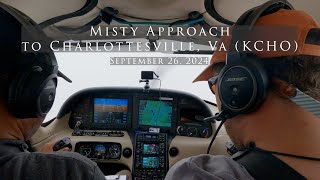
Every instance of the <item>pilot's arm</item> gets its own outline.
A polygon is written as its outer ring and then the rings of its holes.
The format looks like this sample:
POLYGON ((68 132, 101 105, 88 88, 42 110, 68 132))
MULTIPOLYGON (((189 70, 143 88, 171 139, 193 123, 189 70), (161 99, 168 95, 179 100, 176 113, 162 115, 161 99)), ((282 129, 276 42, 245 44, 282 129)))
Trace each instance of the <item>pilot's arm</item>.
POLYGON ((240 180, 254 180, 250 175, 246 170, 246 169, 230 158, 225 156, 198 155, 200 156, 196 156, 184 159, 178 162, 173 166, 170 169, 166 176, 165 180, 172 180, 181 179, 188 180, 209 179, 217 179, 240 180))

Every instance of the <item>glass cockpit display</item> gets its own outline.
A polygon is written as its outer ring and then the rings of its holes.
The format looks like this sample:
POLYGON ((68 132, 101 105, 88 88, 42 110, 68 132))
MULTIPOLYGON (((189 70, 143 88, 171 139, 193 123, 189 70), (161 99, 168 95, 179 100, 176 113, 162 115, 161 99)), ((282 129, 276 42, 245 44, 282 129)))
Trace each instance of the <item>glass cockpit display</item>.
POLYGON ((157 144, 144 144, 143 147, 143 154, 159 154, 159 145, 157 144))
POLYGON ((105 154, 106 152, 106 147, 103 145, 96 145, 95 150, 96 153, 99 154, 105 154))
POLYGON ((94 101, 94 124, 106 125, 106 126, 118 124, 116 125, 126 125, 128 120, 128 99, 121 99, 101 98, 95 98, 94 101))
POLYGON ((162 127, 171 127, 172 122, 172 111, 173 113, 172 101, 166 101, 146 100, 140 100, 139 103, 139 115, 138 122, 139 120, 139 125, 153 126, 162 127))
POLYGON ((159 166, 159 157, 143 157, 143 162, 142 167, 145 168, 158 168, 159 166))

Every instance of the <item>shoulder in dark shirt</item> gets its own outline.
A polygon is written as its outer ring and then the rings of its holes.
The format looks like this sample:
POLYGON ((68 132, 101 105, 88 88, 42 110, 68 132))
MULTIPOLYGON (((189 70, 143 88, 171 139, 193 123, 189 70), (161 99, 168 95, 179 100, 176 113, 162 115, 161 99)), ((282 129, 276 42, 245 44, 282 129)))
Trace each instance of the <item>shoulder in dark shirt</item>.
POLYGON ((0 157, 0 179, 27 180, 36 180, 40 179, 49 180, 87 180, 104 180, 105 178, 103 174, 98 167, 94 162, 84 157, 79 154, 70 152, 58 152, 46 154, 40 153, 36 153, 22 152, 6 156, 0 157))

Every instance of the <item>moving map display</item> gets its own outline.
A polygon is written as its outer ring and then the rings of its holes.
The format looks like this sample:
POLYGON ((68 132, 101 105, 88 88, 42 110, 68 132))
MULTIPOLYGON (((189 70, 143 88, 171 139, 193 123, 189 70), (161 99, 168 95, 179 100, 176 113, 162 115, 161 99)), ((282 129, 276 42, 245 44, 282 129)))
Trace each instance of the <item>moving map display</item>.
POLYGON ((144 144, 143 147, 143 153, 146 154, 159 154, 159 145, 157 144, 144 144))
POLYGON ((143 157, 143 161, 142 166, 145 168, 158 168, 159 166, 159 158, 157 157, 143 157))
POLYGON ((139 125, 144 125, 162 127, 171 127, 172 113, 173 110, 171 101, 165 101, 145 100, 140 100, 139 105, 139 125))
POLYGON ((113 125, 117 124, 118 125, 123 125, 127 124, 128 104, 128 99, 120 99, 100 98, 95 98, 94 101, 94 123, 100 124, 113 125))

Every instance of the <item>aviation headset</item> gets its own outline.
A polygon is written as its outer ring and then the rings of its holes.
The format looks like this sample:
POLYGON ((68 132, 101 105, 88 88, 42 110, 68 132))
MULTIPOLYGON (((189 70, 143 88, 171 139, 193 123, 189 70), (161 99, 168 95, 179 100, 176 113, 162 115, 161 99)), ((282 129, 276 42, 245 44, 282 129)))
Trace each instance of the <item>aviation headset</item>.
MULTIPOLYGON (((260 59, 251 53, 239 52, 236 51, 232 52, 228 51, 227 55, 226 66, 221 71, 218 78, 218 90, 222 108, 227 119, 240 114, 248 113, 258 108, 259 106, 265 99, 269 85, 269 78, 266 70, 263 66, 260 59)), ((272 0, 259 7, 251 9, 242 15, 235 24, 236 27, 241 25, 250 27, 249 29, 253 27, 259 17, 276 12, 281 9, 294 9, 291 4, 284 0, 272 0)), ((234 42, 234 36, 230 42, 234 42)))
MULTIPOLYGON (((24 64, 15 77, 9 82, 8 105, 9 110, 15 117, 23 119, 28 118, 44 118, 51 108, 55 99, 57 82, 58 70, 57 62, 52 51, 45 51, 47 52, 31 53, 24 53, 20 56, 19 63, 24 64)), ((23 13, 16 9, 0 2, 0 11, 10 16, 13 16, 21 25, 21 31, 25 31, 25 35, 31 36, 36 36, 36 39, 48 40, 47 37, 39 26, 32 20, 23 13)), ((10 58, 9 56, 4 58, 10 58)))

